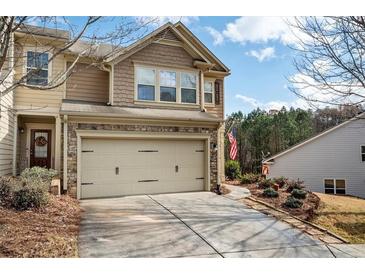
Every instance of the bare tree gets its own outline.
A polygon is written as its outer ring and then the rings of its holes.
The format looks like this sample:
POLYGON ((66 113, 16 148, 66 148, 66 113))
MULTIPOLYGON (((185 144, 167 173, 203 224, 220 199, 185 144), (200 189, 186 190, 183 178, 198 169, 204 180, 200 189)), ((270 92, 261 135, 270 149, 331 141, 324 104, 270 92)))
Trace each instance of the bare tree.
POLYGON ((297 73, 294 77, 288 78, 291 83, 290 90, 300 97, 306 100, 309 104, 316 105, 334 105, 338 106, 347 105, 359 105, 365 103, 365 17, 360 16, 358 17, 306 17, 296 18, 294 22, 289 23, 293 31, 297 38, 297 44, 294 48, 296 52, 294 63, 297 73))
POLYGON ((114 54, 124 46, 138 39, 146 33, 149 29, 150 25, 156 22, 156 18, 105 17, 94 16, 86 17, 83 24, 73 24, 69 17, 26 17, 0 16, 0 98, 20 86, 24 86, 33 89, 39 89, 44 90, 53 89, 64 84, 73 71, 75 65, 79 62, 80 58, 87 58, 91 60, 90 65, 103 66, 106 58, 114 54), (23 67, 27 57, 23 50, 21 50, 22 45, 14 43, 14 33, 25 33, 27 41, 36 44, 41 53, 49 53, 48 63, 63 54, 72 53, 73 60, 69 66, 55 75, 48 81, 39 85, 33 83, 29 85, 27 79, 38 76, 43 67, 42 61, 33 68, 24 72, 20 77, 13 77, 11 81, 8 80, 10 75, 18 68, 23 67), (107 24, 109 31, 103 29, 107 24), (47 37, 47 39, 41 39, 42 35, 47 37))

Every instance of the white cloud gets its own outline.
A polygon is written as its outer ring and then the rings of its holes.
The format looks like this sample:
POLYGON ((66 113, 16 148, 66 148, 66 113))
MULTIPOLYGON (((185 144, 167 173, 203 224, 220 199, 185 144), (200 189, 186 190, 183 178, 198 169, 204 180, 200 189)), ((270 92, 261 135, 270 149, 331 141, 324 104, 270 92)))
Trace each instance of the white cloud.
POLYGON ((245 95, 238 94, 234 97, 241 100, 248 106, 249 106, 254 109, 259 108, 267 111, 272 110, 281 110, 283 106, 284 107, 288 109, 291 107, 295 108, 299 108, 306 109, 310 107, 307 102, 303 99, 299 98, 292 101, 285 101, 275 100, 267 102, 262 102, 252 97, 245 96, 245 95))
POLYGON ((272 40, 277 40, 281 41, 285 45, 291 44, 295 44, 297 40, 296 35, 298 35, 297 31, 293 29, 289 26, 288 22, 293 22, 294 18, 292 17, 241 17, 232 22, 227 24, 225 29, 222 34, 233 42, 237 42, 243 44, 248 42, 257 43, 265 43, 272 40))
POLYGON ((253 50, 246 52, 246 55, 253 57, 255 57, 259 62, 263 62, 263 61, 271 59, 275 57, 275 48, 271 47, 267 47, 259 50, 253 50))
POLYGON ((223 34, 218 31, 217 30, 213 28, 208 26, 209 27, 205 27, 205 28, 208 32, 213 38, 213 45, 220 45, 224 42, 224 38, 223 34))

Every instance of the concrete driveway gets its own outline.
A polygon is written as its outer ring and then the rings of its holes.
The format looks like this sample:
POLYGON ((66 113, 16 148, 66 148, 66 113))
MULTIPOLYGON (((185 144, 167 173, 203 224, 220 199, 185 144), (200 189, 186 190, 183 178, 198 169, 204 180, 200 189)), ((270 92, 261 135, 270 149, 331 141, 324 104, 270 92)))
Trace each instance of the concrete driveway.
POLYGON ((321 242, 312 238, 287 224, 249 208, 238 202, 209 192, 133 196, 119 198, 87 200, 81 201, 84 212, 81 224, 79 242, 79 257, 218 257, 334 257, 332 250, 321 242))

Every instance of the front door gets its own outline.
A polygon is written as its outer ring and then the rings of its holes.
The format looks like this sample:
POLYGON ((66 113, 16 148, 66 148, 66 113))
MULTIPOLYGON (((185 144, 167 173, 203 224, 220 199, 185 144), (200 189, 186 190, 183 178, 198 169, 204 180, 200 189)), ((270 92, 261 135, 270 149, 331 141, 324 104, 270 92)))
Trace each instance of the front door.
POLYGON ((30 167, 37 166, 42 167, 51 168, 51 130, 36 129, 32 129, 31 131, 30 150, 30 167))

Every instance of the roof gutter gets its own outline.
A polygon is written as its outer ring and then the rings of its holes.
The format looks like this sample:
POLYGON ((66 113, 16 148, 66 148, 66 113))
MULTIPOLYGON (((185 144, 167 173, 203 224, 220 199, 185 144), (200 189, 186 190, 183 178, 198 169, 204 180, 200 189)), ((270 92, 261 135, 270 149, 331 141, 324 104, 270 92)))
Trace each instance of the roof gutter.
POLYGON ((213 124, 219 124, 225 121, 218 119, 202 119, 180 118, 169 118, 171 117, 163 118, 157 118, 149 116, 139 116, 127 115, 112 113, 100 113, 90 112, 68 111, 62 111, 61 109, 60 114, 64 115, 75 116, 96 117, 120 118, 124 118, 138 120, 143 120, 147 119, 157 121, 180 121, 185 122, 183 121, 194 122, 201 122, 213 124))

